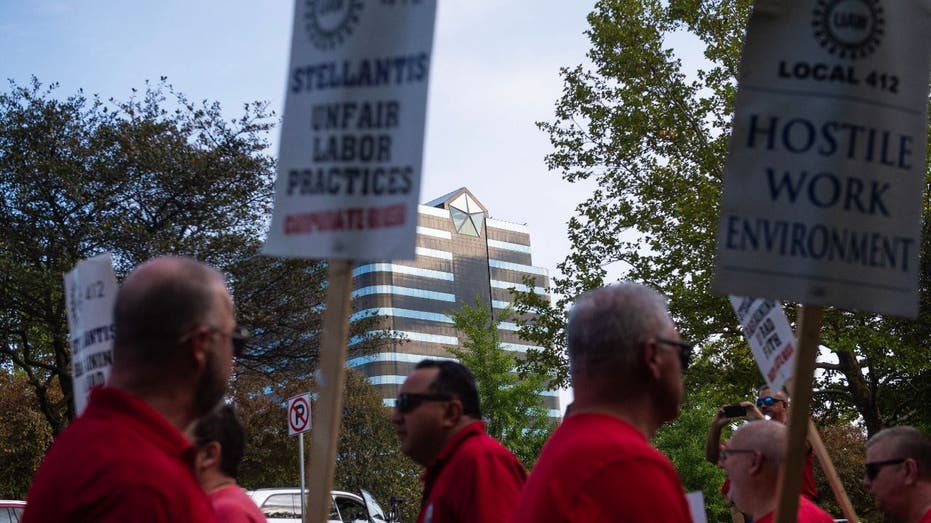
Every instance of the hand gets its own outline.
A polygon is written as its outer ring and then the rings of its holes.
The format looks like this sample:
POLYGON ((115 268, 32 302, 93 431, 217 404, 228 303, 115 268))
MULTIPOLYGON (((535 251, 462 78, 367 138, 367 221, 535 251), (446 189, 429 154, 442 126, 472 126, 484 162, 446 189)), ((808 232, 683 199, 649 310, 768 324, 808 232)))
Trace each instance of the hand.
POLYGON ((764 420, 765 418, 761 411, 757 407, 754 402, 744 401, 739 404, 747 408, 747 414, 743 418, 749 421, 764 420))
POLYGON ((720 429, 729 423, 731 418, 728 417, 724 412, 724 407, 730 405, 722 405, 714 416, 712 421, 712 425, 720 429))

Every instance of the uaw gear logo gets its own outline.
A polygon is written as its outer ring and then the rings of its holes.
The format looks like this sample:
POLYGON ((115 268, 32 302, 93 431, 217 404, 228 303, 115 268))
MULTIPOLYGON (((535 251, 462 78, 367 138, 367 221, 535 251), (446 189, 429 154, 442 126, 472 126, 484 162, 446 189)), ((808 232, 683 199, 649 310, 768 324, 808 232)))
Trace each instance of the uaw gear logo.
POLYGON ((885 20, 880 0, 818 0, 813 12, 812 24, 815 37, 823 48, 839 58, 856 60, 872 54, 878 47, 883 37, 885 20))
POLYGON ((352 33, 359 20, 359 14, 364 6, 363 0, 305 0, 305 28, 311 41, 316 48, 325 51, 333 49, 342 44, 352 33))

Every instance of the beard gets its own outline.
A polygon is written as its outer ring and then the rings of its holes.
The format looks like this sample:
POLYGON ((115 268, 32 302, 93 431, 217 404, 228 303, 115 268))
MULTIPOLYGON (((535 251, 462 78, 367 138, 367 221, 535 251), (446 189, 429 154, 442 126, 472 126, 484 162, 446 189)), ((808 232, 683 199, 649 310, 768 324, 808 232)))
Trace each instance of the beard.
POLYGON ((194 407, 196 415, 199 418, 211 412, 218 404, 223 397, 227 388, 228 378, 224 378, 222 366, 215 351, 209 351, 207 354, 204 373, 200 380, 196 385, 194 399, 194 407))

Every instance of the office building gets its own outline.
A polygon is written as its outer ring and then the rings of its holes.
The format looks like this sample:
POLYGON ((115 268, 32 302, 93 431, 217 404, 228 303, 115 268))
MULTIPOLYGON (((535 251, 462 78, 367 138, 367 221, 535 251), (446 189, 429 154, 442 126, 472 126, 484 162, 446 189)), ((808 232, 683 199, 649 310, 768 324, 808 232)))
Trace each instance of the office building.
MULTIPOLYGON (((449 314, 465 304, 473 306, 477 297, 497 314, 511 302, 509 288, 528 289, 521 281, 528 275, 535 279, 534 291, 543 295, 548 284, 548 270, 532 265, 529 229, 524 225, 490 218, 488 211, 467 188, 460 189, 419 206, 415 260, 368 263, 356 267, 353 272, 354 319, 373 314, 383 317, 382 326, 400 334, 406 341, 393 343, 387 351, 367 356, 349 358, 347 365, 361 371, 382 394, 386 404, 393 406, 399 387, 417 362, 425 358, 452 358, 446 347, 463 347, 449 314)), ((499 333, 503 348, 520 356, 530 347, 516 333, 517 326, 511 322, 502 322, 499 333)), ((561 416, 556 391, 546 391, 543 402, 553 418, 561 416)))

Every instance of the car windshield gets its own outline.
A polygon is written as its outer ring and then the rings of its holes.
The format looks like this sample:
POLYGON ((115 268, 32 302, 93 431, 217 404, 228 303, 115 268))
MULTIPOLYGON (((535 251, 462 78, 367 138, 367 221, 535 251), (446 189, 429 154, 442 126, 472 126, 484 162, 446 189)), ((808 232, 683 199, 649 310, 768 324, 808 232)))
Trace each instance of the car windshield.
POLYGON ((360 492, 365 502, 370 515, 376 522, 383 522, 387 521, 384 510, 380 506, 371 494, 366 489, 361 489, 360 492))

